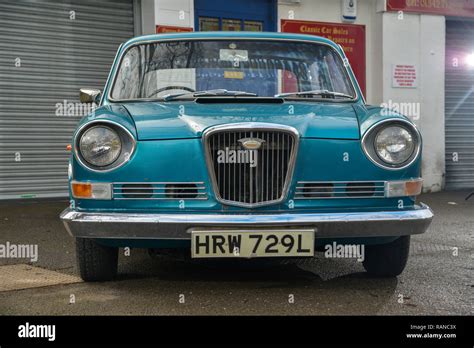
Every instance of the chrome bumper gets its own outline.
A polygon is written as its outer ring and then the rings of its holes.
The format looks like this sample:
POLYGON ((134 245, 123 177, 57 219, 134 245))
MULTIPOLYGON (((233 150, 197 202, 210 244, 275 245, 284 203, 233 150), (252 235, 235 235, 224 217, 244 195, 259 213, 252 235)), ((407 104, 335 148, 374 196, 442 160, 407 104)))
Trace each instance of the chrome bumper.
POLYGON ((284 227, 300 227, 313 228, 316 232, 316 238, 337 238, 395 236, 418 234, 425 232, 431 222, 433 214, 428 206, 422 204, 413 210, 397 211, 334 213, 294 213, 272 214, 143 214, 79 212, 69 208, 63 211, 60 216, 69 234, 74 237, 91 238, 130 239, 190 239, 192 230, 203 228, 236 228, 246 229, 284 227))

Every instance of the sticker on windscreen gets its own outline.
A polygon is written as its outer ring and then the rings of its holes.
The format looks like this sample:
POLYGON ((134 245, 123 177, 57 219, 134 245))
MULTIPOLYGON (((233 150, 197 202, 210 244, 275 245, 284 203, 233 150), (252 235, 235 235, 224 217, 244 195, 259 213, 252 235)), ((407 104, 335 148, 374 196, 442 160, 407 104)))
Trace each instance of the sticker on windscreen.
POLYGON ((224 78, 231 79, 244 79, 244 72, 240 71, 224 71, 224 78))
POLYGON ((239 62, 247 62, 248 60, 248 51, 246 50, 230 49, 220 49, 219 53, 220 53, 219 59, 222 61, 239 62))

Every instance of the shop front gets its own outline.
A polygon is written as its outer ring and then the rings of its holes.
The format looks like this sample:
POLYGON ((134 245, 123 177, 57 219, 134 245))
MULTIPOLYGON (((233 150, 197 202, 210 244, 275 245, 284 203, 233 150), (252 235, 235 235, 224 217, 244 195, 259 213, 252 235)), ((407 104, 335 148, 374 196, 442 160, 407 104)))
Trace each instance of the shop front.
POLYGON ((196 31, 276 31, 276 1, 272 0, 229 0, 225 1, 207 0, 194 0, 195 18, 195 27, 196 31))
POLYGON ((474 189, 474 1, 457 0, 437 1, 425 1, 419 2, 404 0, 388 0, 387 9, 394 12, 439 16, 445 16, 445 59, 444 69, 444 120, 445 142, 445 188, 450 189, 474 189))

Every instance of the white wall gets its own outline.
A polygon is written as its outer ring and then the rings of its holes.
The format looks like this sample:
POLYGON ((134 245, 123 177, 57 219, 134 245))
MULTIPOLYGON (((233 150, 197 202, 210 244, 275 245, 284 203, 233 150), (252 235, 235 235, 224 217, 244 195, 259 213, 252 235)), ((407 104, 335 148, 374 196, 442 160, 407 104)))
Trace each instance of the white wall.
POLYGON ((424 183, 425 191, 439 191, 444 188, 445 170, 445 26, 446 24, 444 16, 439 16, 421 15, 420 50, 420 58, 421 64, 420 71, 421 75, 420 92, 421 112, 420 125, 424 138, 424 145, 422 167, 422 174, 425 181, 424 183))
POLYGON ((163 25, 194 28, 194 0, 141 0, 141 8, 142 30, 143 35, 156 33, 156 25, 163 25))
POLYGON ((166 25, 184 27, 189 27, 194 28, 194 0, 155 0, 155 19, 157 25, 166 25))
POLYGON ((388 13, 383 13, 383 99, 386 104, 390 101, 397 103, 419 103, 420 109, 419 119, 414 121, 421 131, 424 142, 422 168, 422 173, 425 191, 439 191, 443 185, 445 168, 444 147, 445 142, 444 125, 444 70, 445 48, 445 18, 441 16, 410 14, 404 14, 400 18, 398 13, 388 13), (418 69, 418 88, 393 88, 391 82, 393 64, 415 64, 418 69))
POLYGON ((141 27, 142 35, 152 34, 155 33, 155 0, 142 0, 141 3, 141 27))

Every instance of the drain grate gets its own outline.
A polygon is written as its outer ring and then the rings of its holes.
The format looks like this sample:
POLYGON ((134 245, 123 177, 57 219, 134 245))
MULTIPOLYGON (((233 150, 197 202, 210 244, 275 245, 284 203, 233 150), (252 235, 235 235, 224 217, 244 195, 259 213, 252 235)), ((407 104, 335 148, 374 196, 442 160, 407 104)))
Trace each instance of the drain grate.
POLYGON ((17 264, 13 265, 0 266, 0 292, 17 290, 33 288, 67 284, 82 282, 82 280, 78 277, 57 272, 24 264, 17 264))

